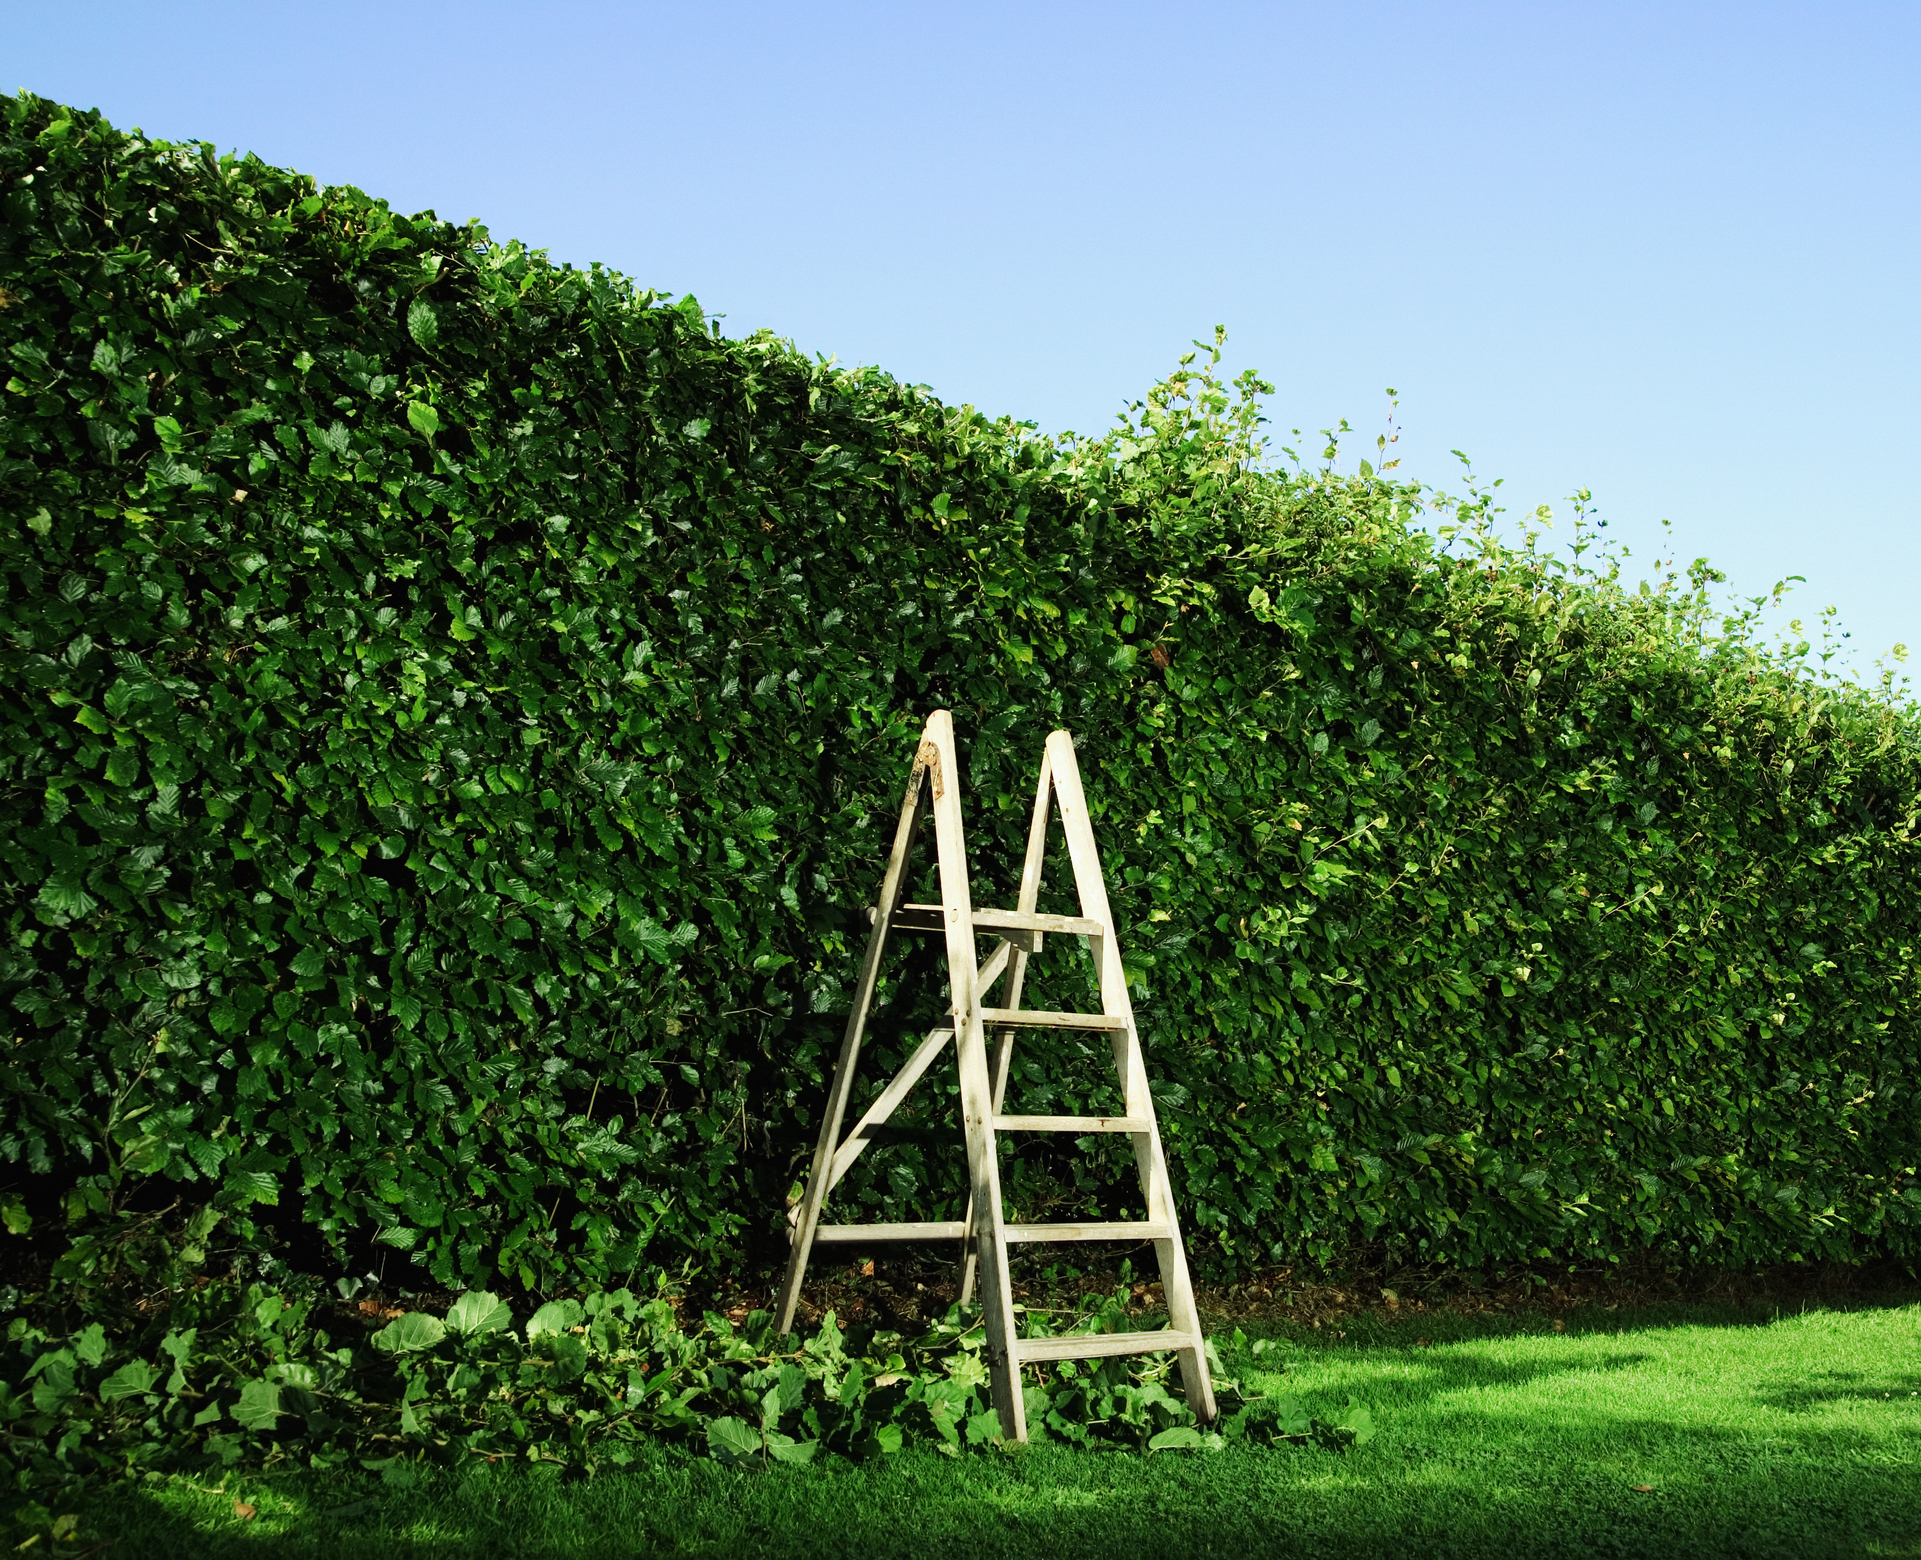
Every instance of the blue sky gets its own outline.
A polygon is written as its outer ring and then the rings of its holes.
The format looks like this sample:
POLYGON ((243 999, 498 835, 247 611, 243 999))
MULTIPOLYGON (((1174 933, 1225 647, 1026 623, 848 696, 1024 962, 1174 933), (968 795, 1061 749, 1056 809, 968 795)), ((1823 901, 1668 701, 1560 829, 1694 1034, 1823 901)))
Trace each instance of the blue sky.
POLYGON ((1712 5, 749 5, 122 4, 69 1, 9 10, 5 80, 165 137, 208 140, 547 248, 557 259, 606 262, 651 286, 695 293, 737 333, 767 325, 811 351, 881 365, 950 399, 1059 428, 1095 429, 1167 371, 1191 339, 1227 325, 1231 368, 1256 367, 1279 386, 1270 408, 1281 431, 1349 418, 1371 448, 1390 384, 1401 392, 1403 473, 1454 489, 1460 448, 1521 512, 1585 486, 1638 559, 1651 558, 1669 519, 1682 560, 1704 553, 1748 594, 1799 573, 1794 612, 1838 606, 1860 670, 1898 639, 1921 649, 1921 504, 1915 486, 1921 306, 1915 292, 1921 7, 1712 5))

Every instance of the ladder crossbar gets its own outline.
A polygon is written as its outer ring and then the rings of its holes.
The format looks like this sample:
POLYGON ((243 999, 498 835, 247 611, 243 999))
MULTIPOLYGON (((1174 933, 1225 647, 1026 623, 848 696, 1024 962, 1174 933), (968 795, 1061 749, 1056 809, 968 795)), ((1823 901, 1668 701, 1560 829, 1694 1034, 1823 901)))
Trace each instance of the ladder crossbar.
POLYGON ((1149 1118, 1123 1116, 1095 1117, 1017 1115, 996 1115, 993 1123, 996 1131, 1018 1131, 1087 1134, 1112 1133, 1144 1133, 1152 1130, 1153 1124, 1149 1118))
POLYGON ((1204 1424, 1216 1416, 1205 1343, 1186 1264, 1182 1235, 1087 802, 1070 733, 1053 731, 1043 752, 1015 909, 974 908, 959 796, 961 769, 950 710, 930 714, 915 757, 884 879, 867 918, 870 932, 806 1187, 790 1214, 790 1255, 777 1313, 780 1332, 791 1332, 810 1253, 817 1244, 845 1249, 899 1241, 958 1241, 963 1251, 960 1299, 965 1304, 979 1281, 993 1404, 1005 1439, 1027 1439, 1021 1365, 1046 1360, 1173 1352, 1186 1398, 1204 1424), (951 1042, 969 1177, 963 1218, 861 1225, 822 1223, 823 1201, 951 1042), (1008 1258, 1011 1245, 1101 1241, 1152 1245, 1166 1297, 1168 1326, 1162 1331, 1021 1339, 1008 1258), (1009 1223, 1002 1193, 998 1133, 1125 1134, 1139 1175, 1141 1216, 1136 1219, 1009 1223), (888 938, 895 932, 934 934, 943 938, 951 1020, 928 1033, 844 1137, 842 1129, 888 938), (1120 1090, 1120 1114, 1101 1116, 1022 1115, 1004 1109, 1013 1048, 1021 1031, 1107 1033, 1120 1090), (1080 936, 1098 974, 1101 1012, 1079 1013, 1022 1007, 1027 965, 1047 934, 1080 936), (1081 914, 1064 916, 1039 913, 1038 901, 1050 827, 1058 816, 1081 914), (905 904, 915 841, 923 820, 932 822, 940 903, 905 904), (1005 977, 1000 1007, 986 1007, 987 994, 1005 977), (999 937, 983 962, 976 939, 999 937))
MULTIPOLYGON (((970 913, 975 929, 990 931, 1014 930, 1073 935, 1101 936, 1107 930, 1101 922, 1088 918, 1025 911, 974 907, 970 913)), ((891 925, 897 930, 935 932, 945 931, 946 917, 942 906, 925 904, 903 904, 895 914, 891 925)))
POLYGON ((1078 1335, 1019 1339, 1015 1345, 1015 1353, 1021 1363, 1073 1359, 1096 1358, 1199 1348, 1194 1335, 1170 1330, 1078 1335))
MULTIPOLYGON (((1142 1220, 1080 1223, 1004 1224, 1004 1239, 1010 1243, 1031 1243, 1158 1240, 1174 1238, 1175 1226, 1165 1221, 1142 1220)), ((816 1225, 814 1243, 855 1244, 865 1241, 886 1242, 963 1239, 970 1231, 963 1220, 847 1225, 816 1225)))
POLYGON ((1011 1243, 1080 1242, 1112 1241, 1163 1240, 1174 1238, 1176 1226, 1166 1219, 1102 1222, 1009 1224, 1005 1226, 1006 1239, 1011 1243))
POLYGON ((960 1221, 936 1221, 932 1222, 894 1223, 862 1225, 817 1225, 814 1238, 816 1244, 854 1244, 862 1242, 898 1242, 928 1240, 946 1241, 962 1239, 966 1232, 966 1225, 960 1221))
POLYGON ((1131 1021, 1126 1014, 1089 1014, 1058 1011, 983 1007, 980 1011, 984 1026, 992 1027, 1007 1026, 1097 1031, 1127 1031, 1131 1021))
POLYGON ((930 1032, 899 1072, 867 1110, 836 1151, 831 1168, 829 1188, 839 1183, 859 1155, 870 1144, 869 1130, 887 1121, 954 1035, 952 1028, 940 1028, 930 1032))

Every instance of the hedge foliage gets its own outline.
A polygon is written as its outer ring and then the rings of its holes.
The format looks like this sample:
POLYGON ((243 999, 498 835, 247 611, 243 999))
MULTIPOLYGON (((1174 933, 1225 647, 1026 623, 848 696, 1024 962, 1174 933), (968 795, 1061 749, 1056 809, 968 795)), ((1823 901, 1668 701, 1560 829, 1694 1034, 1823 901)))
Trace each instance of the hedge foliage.
MULTIPOLYGON (((648 1443, 682 1444, 739 1469, 837 1456, 872 1461, 919 1441, 956 1458, 1001 1442, 979 1309, 955 1307, 908 1335, 856 1323, 843 1330, 831 1310, 806 1336, 776 1337, 771 1312, 683 1314, 678 1297, 598 1290, 519 1309, 490 1291, 468 1292, 436 1311, 402 1310, 368 1298, 352 1309, 311 1277, 282 1287, 229 1276, 201 1287, 183 1286, 161 1313, 47 1328, 17 1316, 0 1339, 0 1518, 46 1531, 54 1512, 86 1486, 179 1473, 217 1476, 236 1469, 375 1468, 390 1486, 410 1487, 425 1468, 511 1460, 550 1473, 623 1468, 648 1443)), ((1225 1373, 1250 1364, 1278 1374, 1280 1345, 1235 1334, 1209 1350, 1221 1415, 1208 1427, 1169 1385, 1173 1353, 1023 1367, 1031 1438, 1097 1449, 1216 1451, 1313 1443, 1335 1452, 1372 1438, 1373 1414, 1364 1404, 1315 1414, 1294 1394, 1264 1394, 1225 1373)), ((1101 1334, 1143 1325, 1126 1282, 1115 1292, 1026 1318, 1033 1335, 1101 1334)))
MULTIPOLYGON (((1448 1261, 1659 1250, 1732 1261, 1921 1250, 1915 1023, 1917 743, 1891 699, 1822 684, 1708 611, 1702 577, 1648 591, 1493 539, 1485 494, 1455 502, 1381 472, 1260 465, 1254 378, 1227 385, 1189 360, 1104 439, 1054 441, 762 336, 725 340, 697 305, 209 147, 161 144, 24 95, 0 138, 6 600, 0 690, 0 982, 13 1019, 0 1137, 9 1224, 72 1224, 71 1275, 109 1259, 110 1215, 173 1198, 407 1251, 444 1284, 610 1279, 667 1262, 766 1259, 814 1126, 907 761, 927 710, 956 709, 980 902, 1011 892, 1041 740, 1057 724, 1076 732, 1187 1218, 1212 1261, 1329 1254, 1359 1236, 1448 1261)), ((950 1095, 928 1085, 924 1108, 846 1184, 863 1216, 954 1217, 962 1191, 950 1095)), ((1130 1177, 1109 1144, 1014 1146, 1004 1182, 1022 1218, 1124 1209, 1130 1177)), ((873 1064, 901 1055, 944 1004, 929 954, 906 950, 886 982, 873 1064)), ((1020 1109, 1097 1108, 1104 1071, 1070 1042, 1020 1053, 1020 1109)), ((1034 1000, 1082 1000, 1080 951, 1049 945, 1034 1000)))

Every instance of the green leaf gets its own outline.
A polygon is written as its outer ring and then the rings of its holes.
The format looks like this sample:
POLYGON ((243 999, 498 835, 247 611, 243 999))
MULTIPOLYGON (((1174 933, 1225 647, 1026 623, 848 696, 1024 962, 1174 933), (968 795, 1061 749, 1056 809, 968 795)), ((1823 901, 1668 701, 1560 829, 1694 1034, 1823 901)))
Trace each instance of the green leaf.
POLYGON ((1148 1440, 1147 1446, 1150 1451, 1157 1451, 1179 1449, 1186 1450, 1197 1449, 1203 1445, 1203 1433, 1192 1426, 1176 1425, 1160 1431, 1148 1440))
POLYGON ((526 1336, 530 1342, 540 1335, 564 1333, 585 1321, 585 1311, 578 1301, 568 1298, 545 1303, 535 1312, 526 1325, 526 1336))
POLYGON ((440 431, 441 424, 438 412, 431 404, 416 401, 408 404, 407 411, 408 422, 414 430, 430 440, 440 431))
POLYGON ((1355 1445, 1364 1444, 1376 1434, 1374 1422, 1370 1409, 1365 1405, 1349 1397, 1346 1409, 1332 1421, 1336 1426, 1349 1432, 1355 1445))
POLYGON ((73 1337, 72 1346, 76 1359, 88 1366, 97 1366, 103 1362, 106 1352, 106 1342, 104 1328, 100 1323, 93 1323, 84 1328, 73 1337))
POLYGON ((440 330, 438 310, 424 299, 416 299, 410 306, 407 316, 407 326, 409 334, 422 349, 431 352, 438 345, 440 330))
POLYGON ((160 1373, 156 1368, 141 1360, 132 1360, 122 1365, 102 1382, 99 1388, 99 1395, 103 1402, 145 1395, 151 1391, 160 1373))
POLYGON ((728 1467, 758 1465, 762 1450, 762 1440, 758 1432, 741 1419, 729 1416, 713 1420, 708 1425, 706 1435, 711 1454, 728 1467))
MULTIPOLYGON (((818 1441, 799 1441, 774 1431, 766 1437, 767 1455, 775 1461, 790 1464, 803 1464, 813 1461, 819 1447, 818 1441)), ((895 1439, 898 1444, 899 1431, 895 1429, 895 1439)))
POLYGON ((551 1357, 549 1380, 553 1385, 563 1386, 579 1379, 586 1372, 588 1357, 585 1341, 579 1336, 569 1333, 544 1334, 539 1347, 551 1357))
POLYGON ((447 1334, 447 1327, 441 1320, 425 1313, 409 1312, 396 1318, 373 1335, 371 1341, 376 1348, 388 1354, 399 1355, 430 1350, 437 1346, 447 1334))
POLYGON ((231 1410, 231 1417, 246 1428, 265 1431, 274 1430, 280 1411, 280 1389, 278 1385, 264 1380, 252 1380, 243 1384, 239 1401, 231 1410))
POLYGON ((43 883, 36 897, 36 903, 56 915, 76 919, 89 915, 97 908, 98 901, 82 887, 77 873, 55 873, 43 883))
POLYGON ((1002 1437, 1002 1428, 998 1410, 991 1407, 968 1418, 965 1425, 965 1439, 969 1445, 979 1445, 999 1441, 1002 1437))
POLYGON ((450 1309, 446 1319, 448 1330, 465 1339, 511 1327, 511 1309, 504 1301, 487 1291, 471 1291, 461 1295, 450 1309))

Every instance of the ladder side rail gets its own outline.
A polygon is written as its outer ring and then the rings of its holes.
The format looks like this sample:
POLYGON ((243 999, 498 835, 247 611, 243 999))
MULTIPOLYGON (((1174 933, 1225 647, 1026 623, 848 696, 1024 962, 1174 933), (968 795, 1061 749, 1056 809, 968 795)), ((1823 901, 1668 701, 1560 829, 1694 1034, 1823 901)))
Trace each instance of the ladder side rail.
POLYGON ((1172 1236, 1154 1242, 1172 1329, 1194 1339, 1194 1346, 1178 1351, 1183 1385, 1199 1417, 1208 1424, 1217 1416, 1211 1380, 1200 1344, 1202 1333, 1137 1028, 1128 992, 1118 941, 1071 736, 1064 730, 1049 735, 1048 748, 1055 790, 1084 915, 1104 923, 1106 933, 1096 940, 1103 1010, 1126 1018, 1126 1029, 1114 1036, 1115 1060, 1122 1081, 1126 1115, 1146 1119, 1147 1131, 1132 1136, 1147 1219, 1167 1224, 1172 1236))
MULTIPOLYGON (((1044 748, 1015 909, 1024 914, 1034 913, 1037 903, 1053 797, 1051 764, 1044 748)), ((992 1108, 997 1117, 1003 1110, 1015 1033, 1011 1026, 998 1029, 992 1067, 992 1108)), ((971 1234, 974 1208, 971 1198, 965 1215, 971 1237, 964 1239, 959 1304, 970 1304, 976 1279, 977 1259, 971 1234)), ((1024 948, 1015 954, 1004 1006, 1010 1010, 1019 1010, 1029 954, 1024 948)), ((980 990, 984 998, 987 986, 984 981, 980 990)))
MULTIPOLYGON (((1044 747, 1015 910, 1025 915, 1036 911, 1053 798, 1052 765, 1044 747)), ((999 1030, 995 1060, 993 1104, 996 1114, 1003 1108, 1015 1030, 1010 1026, 999 1030)), ((1020 1009, 1029 954, 1024 949, 1016 957, 1003 1005, 1010 1010, 1020 1009)))
POLYGON ((894 911, 904 899, 914 835, 924 809, 927 743, 924 737, 909 778, 893 847, 879 894, 876 913, 834 1075, 799 1216, 794 1224, 788 1269, 777 1308, 777 1334, 791 1333, 807 1263, 828 1187, 846 1105, 854 1081, 862 1037, 894 911))
POLYGON ((992 1394, 1005 1440, 1026 1440, 1015 1347, 1016 1340, 992 1122, 992 1094, 979 1001, 977 957, 971 914, 971 895, 959 798, 959 773, 950 711, 941 710, 929 718, 929 741, 937 751, 933 805, 960 1086, 977 1246, 980 1257, 992 1394))

